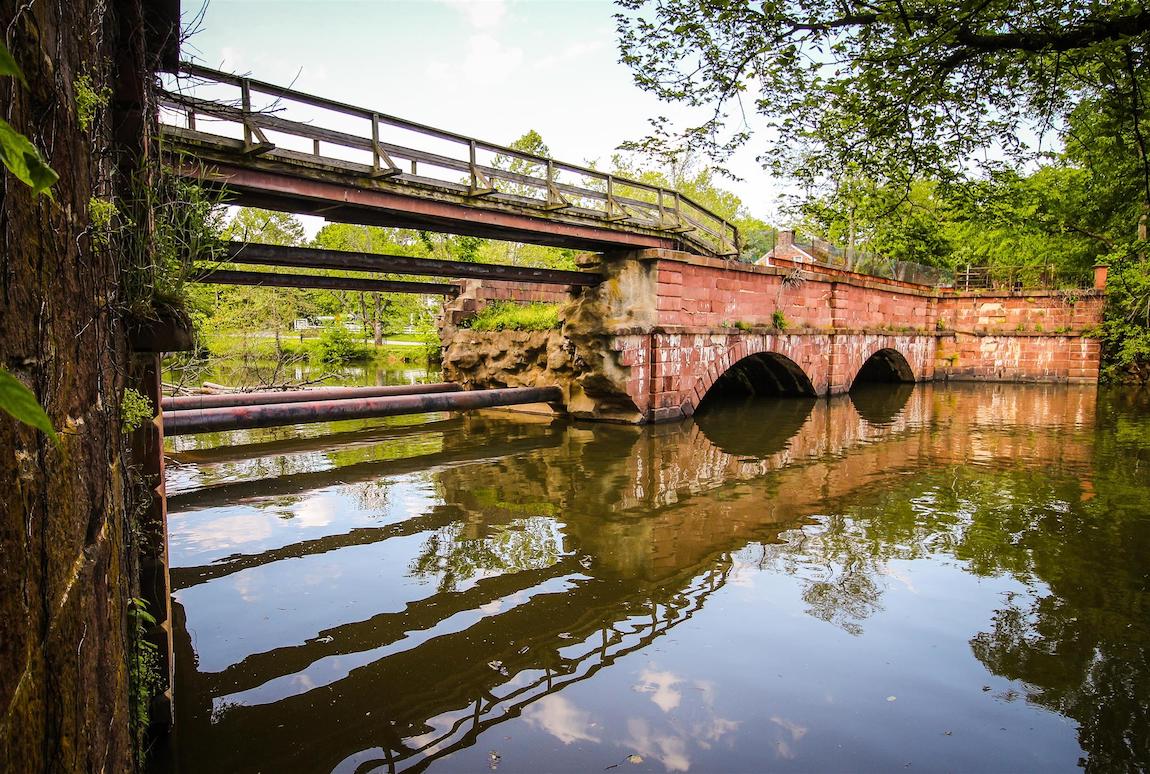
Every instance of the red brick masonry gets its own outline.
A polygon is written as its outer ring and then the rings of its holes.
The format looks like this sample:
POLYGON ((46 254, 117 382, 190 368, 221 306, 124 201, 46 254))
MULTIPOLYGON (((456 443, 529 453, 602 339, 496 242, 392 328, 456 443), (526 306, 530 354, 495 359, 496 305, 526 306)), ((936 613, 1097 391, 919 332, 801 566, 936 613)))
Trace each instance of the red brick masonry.
MULTIPOLYGON (((649 308, 638 326, 634 318, 614 331, 606 343, 627 376, 626 391, 646 421, 662 421, 690 415, 718 377, 742 358, 768 352, 792 361, 806 375, 817 395, 847 392, 865 361, 882 349, 900 354, 915 380, 970 380, 1096 383, 1101 355, 1095 332, 1102 320, 1103 289, 1067 291, 952 291, 779 260, 769 266, 740 264, 667 250, 647 250, 609 259, 640 262, 645 282, 628 282, 624 291, 605 282, 604 293, 629 294, 622 305, 649 308)), ((552 301, 560 288, 500 287, 488 290, 489 297, 552 301)))

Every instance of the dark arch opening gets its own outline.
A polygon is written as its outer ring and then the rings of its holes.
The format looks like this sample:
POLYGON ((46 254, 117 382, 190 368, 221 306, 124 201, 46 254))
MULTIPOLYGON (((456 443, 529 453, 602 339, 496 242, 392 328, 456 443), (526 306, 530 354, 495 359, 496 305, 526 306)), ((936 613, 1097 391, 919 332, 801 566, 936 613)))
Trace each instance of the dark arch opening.
POLYGON ((813 396, 785 400, 777 400, 754 398, 717 402, 695 417, 696 424, 709 441, 724 452, 741 457, 765 458, 786 448, 791 439, 806 423, 817 401, 813 396))
POLYGON ((852 389, 859 384, 872 383, 915 382, 913 372, 904 356, 894 349, 885 348, 877 351, 866 360, 860 369, 852 384, 852 389))
POLYGON ((902 411, 914 390, 914 385, 909 383, 888 384, 874 383, 864 383, 860 386, 852 388, 849 397, 859 415, 871 425, 889 425, 902 411))
POLYGON ((749 397, 772 396, 815 396, 816 392, 811 381, 798 365, 788 358, 776 353, 760 353, 740 359, 718 378, 708 391, 698 407, 704 409, 718 402, 734 399, 740 401, 749 397))

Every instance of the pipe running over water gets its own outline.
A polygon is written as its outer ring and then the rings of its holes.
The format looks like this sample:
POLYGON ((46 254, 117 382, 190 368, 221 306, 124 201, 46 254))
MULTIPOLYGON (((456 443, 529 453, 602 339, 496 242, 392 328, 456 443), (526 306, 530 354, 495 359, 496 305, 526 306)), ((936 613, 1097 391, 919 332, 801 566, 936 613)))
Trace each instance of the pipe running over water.
POLYGON ((166 397, 161 400, 161 408, 167 411, 204 409, 223 407, 294 403, 332 400, 455 392, 463 390, 459 384, 448 382, 366 387, 334 387, 306 389, 166 397))
POLYGON ((562 401, 562 391, 557 387, 531 387, 389 396, 211 408, 165 412, 163 416, 163 429, 165 437, 207 432, 270 427, 284 425, 391 416, 439 411, 453 411, 534 403, 558 403, 562 401))

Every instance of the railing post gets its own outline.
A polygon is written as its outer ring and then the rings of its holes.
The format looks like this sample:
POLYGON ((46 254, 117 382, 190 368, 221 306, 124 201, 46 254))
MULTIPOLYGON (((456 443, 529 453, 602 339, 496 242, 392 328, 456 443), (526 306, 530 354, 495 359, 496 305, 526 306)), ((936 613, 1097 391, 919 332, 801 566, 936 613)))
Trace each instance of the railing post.
POLYGON ((248 120, 248 116, 251 111, 251 106, 250 85, 248 79, 241 79, 241 101, 243 121, 243 126, 244 142, 245 148, 249 148, 253 145, 252 140, 252 132, 248 120))
POLYGON ((372 159, 373 175, 379 176, 381 170, 380 163, 379 128, 379 121, 378 114, 373 113, 371 118, 372 130, 372 159))
POLYGON ((554 179, 555 176, 553 160, 548 158, 546 176, 547 174, 547 200, 546 209, 550 211, 565 209, 571 207, 570 202, 564 197, 555 184, 554 179))

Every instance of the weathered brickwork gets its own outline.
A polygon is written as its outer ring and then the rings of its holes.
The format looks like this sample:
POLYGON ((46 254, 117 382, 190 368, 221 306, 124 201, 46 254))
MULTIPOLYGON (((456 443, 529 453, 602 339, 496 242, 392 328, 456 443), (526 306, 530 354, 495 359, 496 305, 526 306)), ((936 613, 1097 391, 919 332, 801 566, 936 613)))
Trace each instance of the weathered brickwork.
MULTIPOLYGON (((1104 299, 1102 290, 993 292, 961 292, 886 280, 779 259, 775 265, 746 265, 665 250, 648 250, 604 259, 605 284, 577 303, 595 304, 604 321, 600 337, 616 371, 626 375, 616 389, 628 396, 640 421, 665 421, 691 415, 719 378, 746 357, 764 356, 800 374, 803 389, 819 396, 848 391, 866 362, 877 353, 897 364, 901 378, 919 381, 939 379, 1062 382, 1097 382, 1100 343, 1091 336, 1101 321, 1104 299)), ((564 288, 487 283, 460 302, 470 314, 488 300, 551 301, 574 297, 564 288)), ((597 418, 627 418, 621 415, 603 416, 591 411, 581 415, 597 418)))

